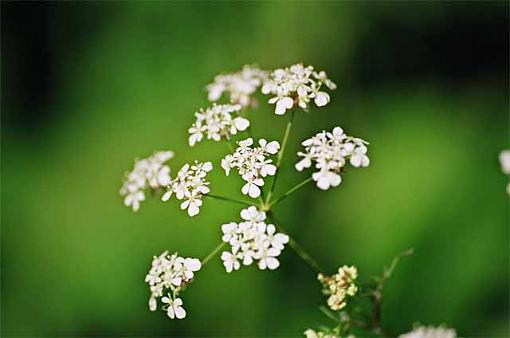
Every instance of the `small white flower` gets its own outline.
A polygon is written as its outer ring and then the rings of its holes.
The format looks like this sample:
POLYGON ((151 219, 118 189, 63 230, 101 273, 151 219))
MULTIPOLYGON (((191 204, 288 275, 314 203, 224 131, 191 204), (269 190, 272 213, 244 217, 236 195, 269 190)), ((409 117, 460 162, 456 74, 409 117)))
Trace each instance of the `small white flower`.
POLYGON ((162 298, 162 302, 167 304, 167 315, 172 319, 176 318, 178 319, 182 319, 186 317, 186 312, 182 306, 183 304, 182 300, 179 298, 174 299, 176 300, 172 300, 169 295, 168 297, 164 297, 162 298))
POLYGON ((318 188, 322 189, 323 190, 327 190, 331 187, 335 187, 339 185, 341 182, 341 177, 340 175, 326 169, 323 169, 319 171, 312 174, 312 179, 317 182, 316 184, 318 188))
POLYGON ((156 311, 157 307, 157 302, 155 297, 153 296, 152 295, 149 299, 149 307, 150 311, 156 311))
POLYGON ((188 131, 190 135, 188 141, 190 146, 194 146, 196 143, 201 141, 205 135, 209 139, 216 141, 220 141, 222 139, 229 139, 239 131, 244 131, 250 126, 250 122, 246 118, 239 116, 242 106, 237 104, 227 104, 221 105, 213 104, 212 106, 201 110, 195 113, 196 119, 195 123, 190 127, 188 131))
POLYGON ((208 98, 211 101, 216 101, 220 99, 225 92, 232 103, 238 104, 242 106, 247 106, 254 103, 252 96, 255 92, 268 77, 268 72, 260 69, 258 67, 251 65, 245 65, 242 70, 234 73, 217 75, 212 83, 207 86, 208 98))
POLYGON ((330 100, 329 94, 321 90, 323 84, 331 90, 335 89, 336 85, 329 79, 324 71, 316 72, 312 66, 305 67, 301 64, 296 64, 287 68, 281 69, 277 69, 271 73, 270 77, 266 80, 262 86, 262 93, 276 95, 267 101, 275 106, 275 114, 280 115, 285 114, 287 110, 293 108, 295 104, 304 109, 308 107, 309 102, 313 99, 316 106, 321 107, 327 105, 330 100))
POLYGON ((276 233, 276 229, 274 225, 273 224, 269 224, 266 228, 269 244, 274 248, 278 250, 283 250, 285 245, 289 242, 289 236, 285 234, 281 233, 276 233))
POLYGON ((268 143, 267 140, 263 139, 260 139, 258 142, 260 147, 263 151, 268 153, 272 155, 277 154, 280 148, 280 144, 276 141, 272 141, 268 143))
POLYGON ((246 179, 243 175, 243 179, 245 179, 247 183, 243 186, 241 190, 244 195, 248 195, 253 198, 256 198, 260 196, 261 192, 260 187, 264 185, 264 183, 263 179, 259 178, 255 178, 249 175, 246 175, 246 179))
POLYGON ((440 326, 441 327, 425 326, 419 326, 412 331, 405 334, 400 335, 399 338, 456 338, 457 336, 456 331, 452 329, 440 326))
POLYGON ((287 110, 292 108, 293 106, 293 102, 292 98, 288 97, 284 97, 277 100, 276 101, 275 114, 280 115, 284 115, 286 111, 287 110))
POLYGON ((347 136, 340 127, 336 127, 330 132, 323 131, 308 139, 302 142, 306 150, 302 152, 298 152, 298 156, 303 158, 295 164, 296 170, 300 171, 313 166, 318 170, 312 174, 312 178, 316 183, 317 187, 323 190, 338 186, 342 181, 341 174, 345 165, 347 160, 354 167, 367 167, 370 163, 367 153, 368 150, 366 146, 368 143, 361 139, 347 136))
MULTIPOLYGON (((241 218, 244 220, 251 222, 261 222, 265 220, 266 218, 266 213, 262 211, 259 211, 255 206, 251 206, 246 209, 243 209, 240 213, 241 218)), ((234 224, 236 223, 232 223, 230 224, 234 224)))
POLYGON ((315 97, 314 100, 315 104, 319 107, 320 107, 324 106, 328 104, 330 100, 330 95, 325 92, 318 92, 315 97))
POLYGON ((273 248, 263 248, 260 253, 258 264, 259 268, 263 270, 267 268, 271 270, 274 270, 279 267, 280 263, 276 257, 280 255, 281 251, 277 249, 272 247, 273 248))
POLYGON ((140 202, 145 201, 145 195, 144 190, 149 189, 156 190, 169 184, 170 180, 170 168, 165 163, 175 155, 172 151, 157 151, 147 158, 140 160, 136 160, 132 171, 125 174, 125 178, 119 194, 124 197, 124 204, 129 207, 130 206, 134 212, 138 211, 140 207, 140 202))
POLYGON ((353 149, 351 154, 350 161, 351 165, 355 167, 366 167, 369 165, 370 161, 367 155, 366 156, 367 151, 367 147, 363 145, 359 145, 359 146, 353 149))
POLYGON ((504 174, 510 175, 510 150, 505 150, 500 153, 499 158, 502 170, 504 174))
POLYGON ((224 234, 222 237, 222 241, 228 243, 234 238, 236 237, 236 235, 238 228, 237 223, 231 222, 230 223, 224 224, 222 225, 221 229, 224 234))
POLYGON ((131 206, 134 212, 138 211, 140 206, 140 202, 145 200, 145 195, 143 191, 139 189, 138 191, 139 187, 133 184, 132 184, 125 186, 126 190, 124 202, 125 206, 131 206))
POLYGON ((235 254, 225 251, 224 251, 221 256, 222 261, 223 259, 223 264, 225 268, 227 273, 229 273, 240 268, 240 264, 238 260, 238 258, 235 254))
POLYGON ((261 188, 264 184, 263 178, 269 176, 274 176, 277 170, 276 166, 272 164, 272 159, 268 159, 269 156, 277 154, 280 148, 279 142, 275 141, 267 142, 264 138, 258 141, 259 147, 253 147, 253 139, 249 138, 238 142, 238 147, 233 154, 228 154, 221 160, 221 165, 228 177, 231 169, 237 169, 240 175, 245 182, 241 190, 242 194, 255 198, 261 196, 261 188))

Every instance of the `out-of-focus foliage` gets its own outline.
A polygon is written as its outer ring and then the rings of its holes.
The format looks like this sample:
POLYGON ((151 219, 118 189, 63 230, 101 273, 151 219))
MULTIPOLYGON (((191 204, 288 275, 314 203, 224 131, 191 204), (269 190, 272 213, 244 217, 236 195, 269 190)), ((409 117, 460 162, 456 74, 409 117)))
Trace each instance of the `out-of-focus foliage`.
MULTIPOLYGON (((329 323, 316 308, 324 301, 316 278, 289 248, 283 252, 281 269, 263 272, 248 267, 227 276, 218 258, 199 272, 184 296, 189 316, 184 321, 169 320, 164 313, 149 313, 147 306, 149 293, 143 280, 153 255, 167 249, 189 256, 204 257, 220 241, 220 225, 237 217, 239 207, 214 200, 205 200, 199 216, 191 219, 174 204, 149 199, 134 216, 118 195, 123 172, 130 168, 133 159, 161 148, 177 152, 171 164, 175 170, 189 160, 211 160, 217 166, 227 150, 222 144, 203 142, 191 149, 187 145, 187 129, 193 121, 193 112, 207 104, 204 87, 219 72, 239 69, 244 63, 257 63, 266 69, 302 62, 325 69, 339 85, 327 107, 298 114, 278 188, 279 193, 305 177, 293 169, 300 140, 337 125, 370 141, 370 168, 348 172, 339 188, 323 192, 310 185, 275 209, 284 226, 331 272, 344 263, 358 265, 361 280, 377 274, 399 252, 413 246, 416 254, 401 264, 386 288, 382 319, 390 333, 408 332, 414 322, 450 324, 464 336, 494 336, 508 333, 508 198, 505 194, 506 177, 500 172, 496 155, 508 144, 507 87, 507 3, 310 3, 306 2, 214 3, 58 3, 45 10, 51 83, 44 89, 48 99, 38 106, 29 106, 19 94, 16 70, 24 63, 15 49, 2 49, 2 333, 6 335, 274 335, 297 336, 307 328, 329 323), (493 54, 498 46, 504 55, 493 54)), ((251 116, 255 136, 279 140, 286 119, 273 115, 272 108, 263 103, 251 116)), ((242 182, 216 171, 211 174, 211 189, 217 194, 237 194, 242 182)), ((7 46, 19 45, 12 20, 1 25, 7 46)), ((12 5, 18 11, 31 11, 30 5, 12 5)))

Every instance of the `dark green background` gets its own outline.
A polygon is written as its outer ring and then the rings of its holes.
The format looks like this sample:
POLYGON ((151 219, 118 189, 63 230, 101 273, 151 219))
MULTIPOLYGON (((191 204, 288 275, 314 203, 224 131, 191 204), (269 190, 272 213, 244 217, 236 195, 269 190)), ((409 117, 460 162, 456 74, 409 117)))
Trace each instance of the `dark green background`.
MULTIPOLYGON (((219 72, 236 70, 248 62, 268 69, 303 62, 326 70, 339 85, 327 107, 298 114, 278 188, 280 193, 308 175, 292 170, 300 140, 321 130, 340 125, 349 133, 369 140, 370 168, 350 171, 339 188, 323 192, 310 185, 277 207, 276 211, 286 228, 332 273, 341 264, 356 264, 363 279, 378 273, 400 251, 414 246, 416 254, 403 262, 387 286, 382 319, 388 331, 397 334, 409 330, 414 322, 452 325, 464 336, 505 336, 508 332, 508 197, 505 193, 506 176, 499 171, 498 152, 508 146, 508 6, 506 2, 441 3, 437 2, 353 3, 349 2, 169 3, 77 3, 19 4, 2 2, 2 335, 134 335, 299 336, 305 328, 330 323, 316 308, 324 300, 314 276, 288 248, 281 257, 282 267, 272 273, 251 267, 226 275, 218 258, 198 273, 195 281, 183 297, 189 317, 173 322, 162 313, 150 313, 147 308, 148 290, 143 280, 153 255, 169 248, 187 256, 204 257, 220 240, 220 224, 237 218, 240 207, 207 199, 198 217, 191 219, 176 204, 149 200, 135 216, 124 206, 118 192, 124 171, 130 168, 133 159, 159 149, 173 149, 177 155, 171 163, 174 170, 189 160, 211 160, 217 167, 227 148, 206 141, 191 149, 187 145, 187 131, 198 108, 207 105, 204 87, 219 72)), ((280 139, 285 121, 264 105, 251 115, 255 136, 280 139)), ((212 192, 231 196, 239 191, 242 182, 217 170, 211 176, 212 192)))

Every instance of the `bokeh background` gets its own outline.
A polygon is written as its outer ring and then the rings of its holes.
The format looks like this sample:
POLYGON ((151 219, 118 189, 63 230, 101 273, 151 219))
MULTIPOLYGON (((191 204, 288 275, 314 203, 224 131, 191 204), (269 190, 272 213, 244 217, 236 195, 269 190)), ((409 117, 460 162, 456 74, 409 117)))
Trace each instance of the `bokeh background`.
MULTIPOLYGON (((383 309, 383 324, 392 334, 407 332, 415 322, 452 325, 464 336, 496 337, 508 335, 508 197, 505 192, 507 177, 500 172, 497 153, 508 146, 508 2, 256 2, 18 3, 2 2, 2 258, 1 313, 2 335, 277 336, 300 336, 305 328, 332 323, 316 309, 324 300, 314 276, 288 248, 281 257, 282 267, 272 273, 251 267, 226 275, 218 257, 203 269, 183 297, 189 318, 173 322, 162 313, 150 313, 147 308, 148 290, 143 280, 153 255, 167 249, 202 258, 220 241, 220 224, 236 218, 240 207, 219 201, 206 200, 199 216, 192 219, 179 210, 178 204, 149 200, 136 215, 123 206, 118 192, 123 173, 131 167, 133 159, 160 149, 172 149, 178 154, 171 164, 174 169, 193 159, 212 160, 217 167, 227 148, 206 141, 191 149, 187 145, 187 130, 197 109, 207 104, 204 87, 217 73, 237 70, 245 63, 256 63, 267 69, 303 62, 326 70, 339 85, 327 107, 298 114, 278 188, 280 192, 307 176, 291 170, 300 139, 340 124, 347 132, 370 140, 371 167, 348 172, 341 187, 323 193, 310 184, 275 210, 290 233, 331 273, 341 264, 356 264, 364 280, 378 273, 398 252, 414 246, 416 254, 402 262, 387 287, 383 309)), ((267 104, 251 115, 255 136, 280 139, 286 119, 273 115, 267 104)), ((211 176, 213 192, 224 195, 237 194, 242 182, 234 177, 225 178, 219 170, 211 176)))

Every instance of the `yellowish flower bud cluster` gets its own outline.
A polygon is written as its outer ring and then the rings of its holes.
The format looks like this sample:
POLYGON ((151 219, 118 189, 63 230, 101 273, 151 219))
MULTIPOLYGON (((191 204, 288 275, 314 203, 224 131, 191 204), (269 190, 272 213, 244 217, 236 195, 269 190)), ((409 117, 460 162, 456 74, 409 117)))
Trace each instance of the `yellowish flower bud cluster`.
POLYGON ((353 266, 349 267, 345 265, 338 269, 338 273, 331 276, 327 276, 321 273, 318 275, 318 279, 323 285, 323 293, 329 296, 327 303, 331 310, 337 311, 340 310, 346 306, 346 301, 348 296, 354 296, 358 289, 354 282, 357 277, 357 268, 353 266))

